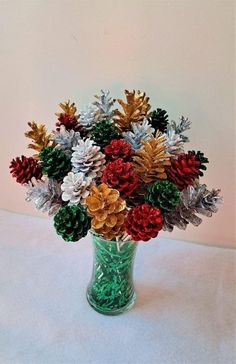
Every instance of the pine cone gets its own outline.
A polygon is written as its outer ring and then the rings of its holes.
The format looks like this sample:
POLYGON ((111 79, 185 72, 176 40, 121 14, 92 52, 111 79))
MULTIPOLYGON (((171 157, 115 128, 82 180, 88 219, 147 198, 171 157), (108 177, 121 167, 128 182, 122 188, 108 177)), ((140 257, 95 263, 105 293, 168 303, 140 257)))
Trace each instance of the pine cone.
POLYGON ((105 120, 109 120, 113 118, 114 112, 112 109, 113 106, 115 102, 115 99, 112 99, 110 96, 110 92, 107 90, 101 90, 101 95, 95 95, 95 98, 98 100, 92 103, 95 105, 97 109, 96 114, 96 118, 98 121, 105 120))
POLYGON ((166 133, 163 134, 166 139, 165 143, 167 152, 172 156, 176 156, 179 154, 184 153, 184 141, 180 135, 176 133, 175 129, 171 126, 173 125, 168 124, 167 128, 166 133))
POLYGON ((65 154, 65 152, 57 148, 48 147, 44 147, 41 151, 39 155, 42 169, 44 174, 57 180, 61 180, 71 169, 71 166, 70 157, 65 154))
POLYGON ((76 146, 81 138, 81 136, 79 132, 75 132, 74 130, 66 130, 65 126, 63 125, 62 124, 59 131, 53 131, 52 134, 51 139, 56 142, 57 146, 56 147, 63 150, 69 155, 71 155, 72 151, 72 147, 76 146))
POLYGON ((180 197, 180 193, 176 185, 171 182, 167 180, 159 180, 148 186, 148 190, 145 196, 145 200, 148 204, 159 208, 162 212, 163 213, 167 213, 173 211, 178 203, 179 203, 180 197))
POLYGON ((168 176, 168 179, 174 183, 178 186, 179 190, 182 190, 189 185, 191 185, 195 182, 193 181, 198 178, 200 173, 199 169, 200 163, 196 158, 196 157, 192 152, 188 152, 188 154, 183 153, 179 155, 177 159, 171 158, 171 166, 170 166, 166 168, 166 172, 168 176))
POLYGON ((11 161, 10 166, 10 172, 15 179, 16 177, 16 182, 23 184, 28 183, 34 176, 36 180, 37 180, 41 179, 42 175, 42 170, 40 166, 37 161, 33 158, 31 157, 27 157, 22 155, 21 157, 17 157, 11 161))
POLYGON ((166 111, 160 108, 157 108, 157 109, 150 113, 148 119, 151 125, 155 130, 155 133, 158 129, 161 132, 165 132, 167 128, 168 120, 168 115, 166 111))
MULTIPOLYGON (((33 142, 28 145, 28 148, 33 149, 39 152, 45 147, 50 146, 55 147, 56 143, 54 143, 56 142, 51 140, 51 136, 47 131, 46 126, 42 124, 37 124, 34 122, 28 122, 28 124, 31 129, 31 130, 25 133, 26 137, 31 139, 32 141, 33 142)), ((39 159, 38 154, 36 154, 33 156, 35 159, 39 159)))
POLYGON ((112 139, 119 139, 120 137, 111 121, 106 120, 102 120, 102 121, 95 123, 91 135, 91 139, 93 139, 97 145, 101 147, 102 148, 109 144, 110 143, 112 139))
POLYGON ((101 179, 103 183, 105 183, 110 187, 117 189, 120 193, 122 198, 126 198, 126 197, 130 196, 137 186, 138 184, 138 178, 130 162, 124 162, 121 158, 107 164, 103 173, 102 179, 101 179))
POLYGON ((42 212, 48 212, 49 216, 55 214, 58 210, 62 204, 61 195, 61 185, 56 180, 45 177, 44 180, 37 181, 33 179, 28 185, 28 189, 26 195, 26 201, 34 203, 36 208, 42 212))
POLYGON ((132 93, 125 89, 125 94, 127 103, 120 99, 117 100, 123 109, 123 113, 117 109, 113 112, 115 113, 114 119, 118 126, 122 130, 129 130, 132 122, 142 122, 144 118, 147 114, 150 108, 149 99, 144 92, 137 91, 133 90, 132 93))
POLYGON ((84 108, 80 110, 80 117, 79 121, 83 128, 83 134, 91 135, 90 134, 90 133, 94 125, 97 121, 97 115, 96 117, 97 109, 94 105, 89 104, 84 108))
POLYGON ((91 220, 82 206, 78 205, 68 205, 64 207, 61 207, 54 217, 54 226, 56 230, 58 235, 62 236, 63 239, 68 242, 74 242, 79 240, 83 237, 87 235, 87 233, 91 226, 91 220))
POLYGON ((114 139, 110 142, 111 143, 104 148, 104 152, 106 156, 107 160, 113 161, 118 159, 121 158, 125 161, 131 160, 130 159, 133 153, 131 147, 131 145, 126 142, 126 141, 122 139, 118 140, 114 139))
POLYGON ((154 129, 149 123, 147 119, 145 119, 141 122, 131 123, 131 127, 132 131, 123 132, 122 134, 124 138, 127 142, 131 144, 133 150, 137 150, 142 148, 142 142, 147 140, 153 137, 154 129))
POLYGON ((74 152, 73 151, 71 162, 73 167, 73 171, 77 173, 78 172, 82 172, 88 177, 95 178, 101 176, 104 168, 105 160, 105 155, 100 151, 100 147, 95 145, 93 141, 89 139, 79 141, 77 146, 72 148, 74 152))
POLYGON ((89 195, 89 191, 91 187, 92 183, 92 179, 88 177, 87 179, 84 174, 84 173, 81 172, 77 173, 69 172, 67 176, 64 177, 63 182, 61 186, 61 190, 63 191, 62 196, 62 200, 64 201, 68 201, 73 204, 79 204, 79 203, 84 206, 86 197, 89 195))
POLYGON ((166 231, 172 232, 174 227, 175 226, 182 230, 185 230, 189 223, 191 223, 195 226, 199 226, 202 221, 202 219, 195 215, 195 213, 191 210, 186 208, 181 204, 177 205, 176 209, 173 211, 169 213, 164 215, 164 221, 163 230, 166 231))
POLYGON ((213 213, 216 213, 218 209, 216 205, 222 202, 222 198, 219 194, 220 190, 213 189, 212 191, 207 190, 207 188, 205 184, 194 183, 194 186, 189 185, 187 188, 182 191, 181 196, 181 201, 174 211, 164 215, 164 225, 163 230, 166 230, 170 232, 173 231, 174 225, 180 229, 185 230, 189 222, 195 226, 201 225, 202 219, 195 214, 200 214, 209 217, 211 217, 213 213))
POLYGON ((75 114, 77 110, 74 103, 70 103, 70 101, 62 103, 58 104, 62 109, 65 112, 56 113, 57 118, 58 116, 58 121, 56 124, 57 129, 55 130, 59 131, 62 124, 63 125, 64 125, 67 131, 68 130, 80 131, 82 130, 82 126, 81 125, 78 121, 78 115, 75 114))
POLYGON ((185 133, 187 129, 188 130, 190 129, 191 121, 183 116, 180 119, 180 123, 178 124, 174 121, 172 120, 169 124, 170 127, 174 130, 176 134, 180 136, 183 142, 188 142, 189 140, 189 138, 182 133, 185 133))
POLYGON ((203 176, 203 172, 200 170, 204 170, 204 172, 207 168, 204 164, 209 162, 208 158, 206 158, 202 152, 198 151, 197 150, 197 154, 195 151, 189 151, 189 153, 193 153, 191 154, 195 155, 196 159, 197 160, 201 163, 200 164, 198 168, 199 170, 199 175, 202 176, 203 176))
POLYGON ((108 188, 107 184, 101 184, 97 187, 92 187, 90 194, 86 199, 87 206, 89 215, 92 217, 92 227, 95 232, 100 235, 106 239, 111 240, 116 237, 121 235, 124 231, 124 224, 126 213, 127 213, 125 201, 120 198, 120 194, 117 190, 108 188))
POLYGON ((188 186, 188 188, 182 191, 181 196, 181 200, 183 205, 188 209, 194 210, 197 213, 210 217, 212 216, 212 213, 217 213, 218 209, 216 205, 222 202, 222 197, 218 194, 220 194, 220 189, 212 189, 210 192, 205 184, 199 184, 198 182, 193 184, 195 186, 188 186))
POLYGON ((160 132, 157 132, 155 137, 150 138, 148 141, 142 142, 143 146, 143 149, 137 151, 135 156, 133 158, 133 162, 134 168, 139 178, 142 182, 149 183, 157 179, 166 179, 167 177, 165 170, 165 167, 170 165, 170 160, 169 162, 170 157, 168 153, 166 153, 166 146, 164 145, 165 137, 161 136, 160 132))
POLYGON ((129 210, 126 220, 125 227, 127 233, 131 236, 134 241, 140 241, 138 240, 147 241, 156 237, 162 228, 163 224, 163 218, 161 212, 158 208, 152 207, 147 204, 143 204, 135 207, 129 210))

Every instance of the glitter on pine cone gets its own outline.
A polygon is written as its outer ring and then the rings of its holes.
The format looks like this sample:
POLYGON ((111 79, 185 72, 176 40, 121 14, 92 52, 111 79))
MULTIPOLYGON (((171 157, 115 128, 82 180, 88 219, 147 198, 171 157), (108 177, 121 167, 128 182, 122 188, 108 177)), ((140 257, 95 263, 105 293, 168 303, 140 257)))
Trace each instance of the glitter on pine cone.
POLYGON ((180 200, 180 192, 175 184, 170 181, 166 180, 158 180, 160 181, 156 181, 148 186, 148 190, 146 194, 145 195, 145 202, 155 207, 159 207, 162 212, 163 213, 167 213, 173 211, 180 200))
POLYGON ((117 140, 118 139, 114 139, 112 140, 111 141, 109 145, 108 145, 104 148, 104 152, 107 158, 107 160, 113 161, 118 159, 121 158, 125 161, 131 160, 130 159, 133 154, 133 152, 130 144, 128 143, 123 139, 117 140))
POLYGON ((195 180, 199 177, 200 173, 199 167, 201 163, 192 152, 188 152, 187 154, 183 153, 177 156, 179 157, 177 158, 171 158, 171 165, 166 168, 166 172, 169 180, 176 184, 181 191, 188 186, 193 184, 195 180))
POLYGON ((62 150, 57 148, 49 147, 44 147, 40 152, 39 154, 41 166, 44 174, 57 180, 59 180, 63 179, 71 169, 71 164, 70 157, 62 150))
POLYGON ((138 178, 135 172, 131 163, 129 162, 125 162, 120 158, 116 160, 107 164, 103 173, 102 179, 101 179, 103 183, 105 183, 110 187, 117 189, 120 193, 122 198, 126 198, 126 197, 130 196, 137 186, 139 182, 138 178))
POLYGON ((42 171, 41 167, 38 162, 38 161, 31 157, 27 157, 22 155, 21 157, 17 157, 11 161, 9 168, 10 168, 10 172, 12 175, 12 177, 16 178, 16 182, 23 184, 30 182, 33 177, 37 180, 40 180, 42 176, 42 171))
POLYGON ((93 126, 93 127, 91 135, 91 139, 95 141, 96 144, 102 148, 109 144, 110 143, 112 139, 120 139, 120 137, 117 131, 112 122, 112 121, 107 120, 103 120, 98 122, 93 126))
POLYGON ((85 201, 87 205, 89 215, 92 217, 92 227, 94 231, 102 236, 106 239, 111 240, 116 237, 122 235, 124 232, 124 224, 127 211, 125 201, 121 199, 119 191, 110 188, 105 184, 101 184, 98 186, 93 186, 91 190, 90 194, 85 201))
POLYGON ((58 235, 62 236, 63 239, 68 242, 74 242, 79 240, 83 237, 87 235, 87 233, 91 226, 91 219, 87 214, 84 208, 80 205, 68 205, 64 207, 61 207, 54 217, 54 226, 56 230, 58 235))
POLYGON ((82 126, 81 125, 75 117, 72 117, 66 114, 62 113, 61 113, 56 124, 56 130, 59 131, 60 131, 60 127, 63 125, 68 131, 72 130, 77 131, 77 132, 82 130, 82 126))
POLYGON ((64 112, 56 113, 57 118, 58 116, 58 121, 56 124, 56 130, 60 132, 60 128, 63 124, 65 126, 66 130, 72 130, 77 131, 77 132, 82 130, 82 126, 79 122, 78 119, 78 115, 75 114, 77 110, 74 103, 70 103, 70 101, 62 103, 59 104, 59 105, 63 111, 64 112))
POLYGON ((135 207, 129 210, 126 220, 125 227, 127 233, 131 236, 134 241, 147 241, 152 238, 156 237, 163 226, 163 217, 159 208, 152 207, 147 204, 143 204, 135 207))
POLYGON ((208 168, 205 165, 205 163, 209 163, 208 157, 207 159, 202 152, 198 151, 197 152, 193 151, 189 151, 189 153, 191 153, 195 155, 196 157, 196 161, 197 159, 200 163, 199 168, 198 166, 199 171, 199 175, 202 176, 203 176, 203 172, 200 170, 204 170, 204 171, 208 168))
POLYGON ((157 109, 150 113, 148 119, 150 123, 155 130, 155 133, 158 129, 161 132, 165 132, 167 128, 168 120, 168 115, 166 111, 160 108, 157 108, 157 109))

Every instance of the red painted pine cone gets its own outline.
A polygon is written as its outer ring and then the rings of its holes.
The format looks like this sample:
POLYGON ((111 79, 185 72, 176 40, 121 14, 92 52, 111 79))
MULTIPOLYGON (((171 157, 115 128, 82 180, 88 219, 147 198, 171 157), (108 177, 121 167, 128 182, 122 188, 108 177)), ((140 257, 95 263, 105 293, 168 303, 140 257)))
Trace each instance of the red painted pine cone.
POLYGON ((194 181, 200 174, 199 165, 200 167, 200 161, 196 159, 196 156, 191 152, 186 153, 188 154, 183 153, 179 155, 177 159, 173 158, 171 160, 171 165, 166 168, 166 172, 169 180, 176 184, 178 186, 179 190, 183 190, 185 188, 189 185, 192 185, 194 181))
POLYGON ((82 127, 80 123, 78 121, 76 117, 68 115, 68 114, 61 113, 56 124, 57 129, 55 130, 59 131, 60 130, 60 126, 63 125, 65 126, 66 130, 68 130, 81 131, 82 127))
POLYGON ((102 177, 102 182, 115 189, 119 191, 122 198, 126 198, 126 197, 130 196, 137 186, 138 184, 138 178, 133 168, 131 163, 125 162, 121 158, 107 164, 102 177))
POLYGON ((38 162, 38 161, 31 157, 21 156, 22 157, 17 157, 11 161, 10 167, 10 172, 14 178, 16 178, 17 183, 23 184, 28 183, 34 176, 37 180, 41 179, 42 175, 42 170, 38 162))
POLYGON ((126 161, 128 161, 131 157, 133 153, 131 147, 131 145, 124 140, 122 139, 114 139, 110 142, 111 143, 104 148, 104 152, 108 160, 116 160, 120 158, 121 158, 126 161))
POLYGON ((126 218, 125 229, 127 233, 131 236, 134 241, 140 241, 138 240, 147 241, 156 237, 163 226, 163 218, 160 209, 151 206, 147 204, 143 204, 130 209, 126 218))

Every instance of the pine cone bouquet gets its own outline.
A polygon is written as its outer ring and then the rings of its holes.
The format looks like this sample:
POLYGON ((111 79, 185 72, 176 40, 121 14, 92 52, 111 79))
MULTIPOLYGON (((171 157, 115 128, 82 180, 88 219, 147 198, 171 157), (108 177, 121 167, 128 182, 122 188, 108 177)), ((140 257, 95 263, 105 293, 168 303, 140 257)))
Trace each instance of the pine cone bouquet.
POLYGON ((54 225, 57 232, 65 241, 76 241, 85 236, 91 227, 102 238, 109 240, 117 240, 146 241, 157 236, 162 229, 172 231, 174 227, 185 229, 189 223, 199 225, 203 220, 197 215, 210 216, 217 211, 216 204, 221 200, 218 189, 209 190, 200 180, 206 170, 206 164, 210 162, 201 151, 185 151, 185 143, 190 140, 184 133, 190 129, 191 123, 188 118, 181 117, 179 122, 169 121, 168 112, 160 107, 152 109, 146 92, 125 90, 125 100, 113 98, 108 91, 101 90, 100 94, 95 96, 95 100, 77 112, 76 104, 70 101, 59 104, 61 111, 55 115, 58 119, 54 130, 49 132, 44 124, 38 124, 34 121, 27 123, 30 129, 24 135, 31 140, 28 148, 33 150, 35 154, 29 157, 23 156, 13 159, 10 164, 10 172, 17 182, 26 187, 26 201, 33 202, 37 209, 54 216, 54 225))

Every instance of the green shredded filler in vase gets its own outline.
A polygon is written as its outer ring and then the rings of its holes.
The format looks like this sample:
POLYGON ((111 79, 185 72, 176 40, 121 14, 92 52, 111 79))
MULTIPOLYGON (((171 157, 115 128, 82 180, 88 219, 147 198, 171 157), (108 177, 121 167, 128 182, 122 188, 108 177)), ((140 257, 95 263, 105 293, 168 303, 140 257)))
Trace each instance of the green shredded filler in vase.
POLYGON ((109 315, 116 315, 128 310, 133 306, 136 296, 133 283, 133 266, 137 242, 119 242, 106 240, 97 235, 92 234, 94 251, 93 271, 90 283, 87 290, 87 299, 91 306, 96 310, 101 313, 109 315))

